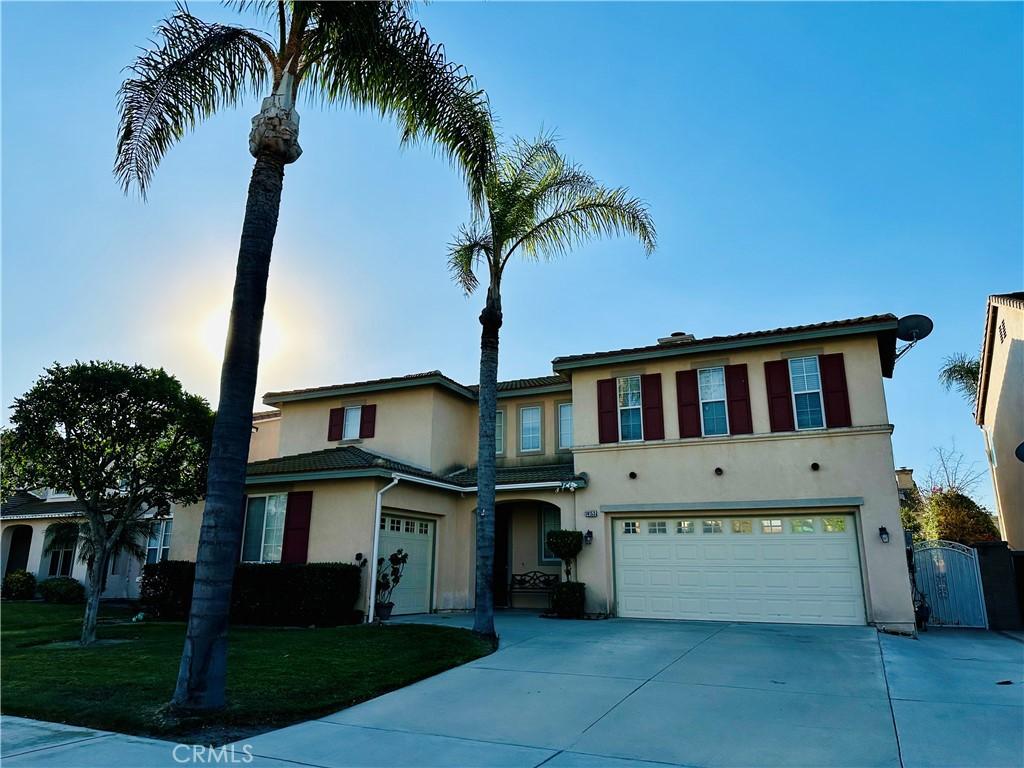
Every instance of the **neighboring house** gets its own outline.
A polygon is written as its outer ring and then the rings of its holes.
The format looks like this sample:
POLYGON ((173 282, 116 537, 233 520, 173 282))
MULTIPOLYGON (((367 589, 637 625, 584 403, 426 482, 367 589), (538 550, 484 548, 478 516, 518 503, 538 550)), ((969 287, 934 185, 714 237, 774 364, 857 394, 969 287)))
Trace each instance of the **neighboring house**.
POLYGON ((1001 534, 1013 549, 1024 549, 1024 291, 989 296, 980 363, 978 394, 975 412, 976 421, 983 431, 988 461, 992 476, 997 512, 1001 534))
MULTIPOLYGON (((69 576, 87 582, 87 567, 78 556, 78 547, 44 553, 48 530, 54 523, 71 521, 84 522, 83 505, 71 495, 49 489, 41 489, 33 492, 20 491, 4 502, 0 510, 0 570, 5 575, 13 570, 25 570, 33 574, 39 581, 58 576, 69 576)), ((135 599, 139 594, 138 577, 141 573, 143 562, 122 553, 110 562, 103 598, 135 599)), ((170 550, 173 522, 169 517, 155 522, 153 533, 147 542, 146 563, 167 559, 170 550)))
MULTIPOLYGON (((499 384, 495 594, 497 605, 521 605, 526 596, 510 588, 512 575, 536 571, 557 575, 560 564, 544 546, 546 531, 559 528, 583 530, 586 543, 574 573, 587 584, 587 610, 629 617, 879 625, 912 632, 914 625, 883 380, 894 372, 896 316, 877 316, 703 339, 677 333, 649 346, 555 358, 553 375, 499 384)), ((357 554, 386 556, 400 547, 411 553, 405 576, 394 597, 397 613, 471 608, 474 594, 477 390, 434 372, 268 394, 263 399, 280 413, 256 418, 251 454, 249 470, 241 560, 263 562, 352 561, 357 554)), ((202 505, 176 509, 171 559, 195 559, 202 505)), ((361 606, 368 606, 371 579, 367 577, 361 606)))

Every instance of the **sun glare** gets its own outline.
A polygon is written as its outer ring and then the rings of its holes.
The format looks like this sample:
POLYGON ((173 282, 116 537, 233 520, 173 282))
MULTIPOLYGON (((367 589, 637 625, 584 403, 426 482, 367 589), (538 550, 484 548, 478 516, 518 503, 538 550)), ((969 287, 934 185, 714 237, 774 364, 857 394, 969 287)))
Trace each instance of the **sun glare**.
MULTIPOLYGON (((199 343, 206 354, 212 359, 220 361, 223 356, 230 310, 226 305, 206 314, 200 323, 197 331, 199 343)), ((271 308, 268 307, 264 317, 260 349, 261 360, 265 362, 270 361, 277 357, 283 349, 283 334, 281 326, 271 308)))

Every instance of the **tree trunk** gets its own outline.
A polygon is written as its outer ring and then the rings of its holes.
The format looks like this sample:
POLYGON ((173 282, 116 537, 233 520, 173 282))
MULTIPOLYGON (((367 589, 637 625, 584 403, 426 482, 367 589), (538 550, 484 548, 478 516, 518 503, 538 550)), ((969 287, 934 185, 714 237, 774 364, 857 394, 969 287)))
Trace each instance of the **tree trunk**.
POLYGON ((476 563, 475 615, 474 632, 488 638, 495 638, 493 581, 494 569, 496 472, 496 399, 499 341, 499 332, 502 322, 500 296, 492 289, 488 291, 487 303, 480 317, 482 328, 478 400, 479 404, 479 430, 477 476, 476 563))
POLYGON ((242 506, 258 365, 260 340, 272 248, 278 220, 283 181, 285 160, 277 153, 261 152, 256 159, 249 187, 237 267, 208 472, 208 484, 196 561, 196 571, 191 609, 172 708, 187 711, 215 710, 225 707, 227 636, 232 581, 239 555, 244 512, 242 506))
POLYGON ((87 590, 85 611, 83 619, 80 641, 81 646, 88 646, 95 642, 100 598, 104 588, 104 578, 109 559, 105 554, 105 548, 101 548, 100 552, 89 565, 87 573, 87 590))

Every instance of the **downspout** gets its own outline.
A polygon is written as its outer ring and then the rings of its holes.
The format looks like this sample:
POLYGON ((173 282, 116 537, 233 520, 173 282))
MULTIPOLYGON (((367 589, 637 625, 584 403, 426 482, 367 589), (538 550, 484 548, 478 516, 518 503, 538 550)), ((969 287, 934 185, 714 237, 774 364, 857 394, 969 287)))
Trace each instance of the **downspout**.
POLYGON ((371 584, 368 593, 366 617, 367 624, 374 622, 377 564, 379 553, 379 534, 382 511, 382 498, 385 492, 397 485, 400 481, 399 477, 393 476, 391 482, 379 490, 376 494, 375 510, 372 539, 372 556, 370 561, 371 575, 371 584))

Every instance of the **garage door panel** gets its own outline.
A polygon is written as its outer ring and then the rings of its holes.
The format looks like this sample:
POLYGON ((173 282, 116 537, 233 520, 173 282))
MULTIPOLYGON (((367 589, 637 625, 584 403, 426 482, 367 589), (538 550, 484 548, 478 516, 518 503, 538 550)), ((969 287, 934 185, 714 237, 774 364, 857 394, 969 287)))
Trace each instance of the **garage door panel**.
POLYGON ((790 518, 782 517, 782 532, 764 533, 758 516, 723 518, 720 533, 705 532, 699 519, 691 526, 676 525, 687 518, 668 518, 665 526, 637 525, 635 534, 623 534, 621 521, 614 522, 616 605, 620 616, 662 618, 817 623, 863 624, 865 620, 858 550, 852 515, 847 515, 844 530, 827 534, 820 516, 813 518, 813 534, 802 515, 793 525, 790 518))
POLYGON ((402 577, 391 598, 394 603, 393 615, 430 612, 431 606, 435 528, 435 522, 388 514, 381 517, 382 528, 379 534, 379 555, 386 558, 400 548, 409 555, 402 577))

